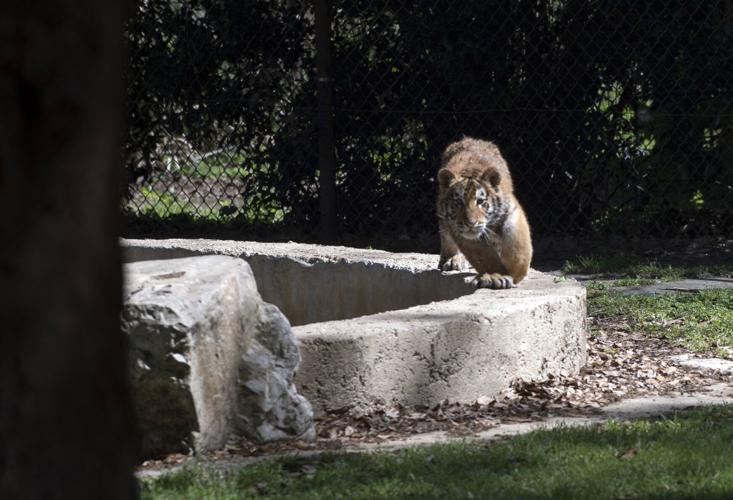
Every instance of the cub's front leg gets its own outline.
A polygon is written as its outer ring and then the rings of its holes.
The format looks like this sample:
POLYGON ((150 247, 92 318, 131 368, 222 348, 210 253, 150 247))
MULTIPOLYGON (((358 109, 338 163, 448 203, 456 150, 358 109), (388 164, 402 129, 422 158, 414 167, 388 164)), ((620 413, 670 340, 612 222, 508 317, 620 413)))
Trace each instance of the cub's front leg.
POLYGON ((466 269, 468 266, 467 262, 451 235, 447 227, 441 222, 439 225, 439 229, 441 245, 440 256, 438 268, 443 271, 460 271, 466 269))
POLYGON ((512 277, 508 275, 499 273, 482 273, 473 280, 474 285, 478 288, 501 289, 507 289, 515 287, 512 277))
POLYGON ((524 212, 521 207, 517 204, 515 209, 507 218, 502 228, 502 236, 499 242, 498 252, 503 265, 507 272, 511 277, 515 285, 524 279, 528 273, 533 251, 529 225, 524 212))
POLYGON ((503 289, 511 288, 524 279, 528 272, 532 254, 532 248, 528 223, 522 209, 517 205, 516 209, 510 214, 500 228, 490 231, 488 236, 479 245, 473 244, 465 245, 464 252, 478 272, 478 276, 473 281, 478 288, 503 289))
POLYGON ((503 263, 499 253, 501 241, 498 239, 498 235, 492 231, 487 237, 481 240, 461 240, 461 247, 467 259, 476 270, 478 274, 473 280, 473 284, 479 288, 502 289, 514 287, 514 282, 503 263))

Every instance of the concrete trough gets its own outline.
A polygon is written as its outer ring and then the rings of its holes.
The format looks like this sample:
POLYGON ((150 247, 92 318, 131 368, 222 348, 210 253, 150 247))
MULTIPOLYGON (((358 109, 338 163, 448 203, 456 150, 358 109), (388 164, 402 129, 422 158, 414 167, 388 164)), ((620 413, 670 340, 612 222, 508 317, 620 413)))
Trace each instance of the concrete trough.
POLYGON ((509 290, 476 290, 470 285, 471 273, 442 273, 436 269, 437 256, 422 254, 396 254, 382 251, 290 243, 267 243, 207 240, 122 240, 125 262, 217 254, 239 256, 250 264, 263 299, 278 306, 293 324, 302 359, 296 380, 300 393, 307 397, 317 413, 348 407, 363 409, 394 405, 432 405, 444 400, 466 402, 497 395, 515 379, 540 380, 551 374, 576 374, 586 362, 586 289, 573 280, 563 280, 535 271, 516 288, 509 290))

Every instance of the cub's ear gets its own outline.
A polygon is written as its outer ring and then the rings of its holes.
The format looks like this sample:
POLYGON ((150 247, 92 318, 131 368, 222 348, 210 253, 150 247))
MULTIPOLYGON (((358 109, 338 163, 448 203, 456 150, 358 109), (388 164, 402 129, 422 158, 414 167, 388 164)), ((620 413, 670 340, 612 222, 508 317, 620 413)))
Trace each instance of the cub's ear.
POLYGON ((481 174, 481 180, 490 184, 494 187, 497 187, 501 180, 501 175, 496 171, 491 169, 481 174))
POLYGON ((456 179, 455 174, 451 171, 445 168, 439 170, 437 177, 439 185, 444 188, 449 187, 456 179))

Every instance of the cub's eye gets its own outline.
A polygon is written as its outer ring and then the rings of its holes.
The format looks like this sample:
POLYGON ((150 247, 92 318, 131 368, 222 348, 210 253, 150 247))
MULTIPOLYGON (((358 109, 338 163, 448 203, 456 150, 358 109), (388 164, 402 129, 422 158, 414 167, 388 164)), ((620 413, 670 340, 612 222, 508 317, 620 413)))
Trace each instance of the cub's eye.
POLYGON ((479 205, 483 205, 486 200, 486 192, 481 188, 480 188, 476 190, 475 194, 476 204, 479 205))

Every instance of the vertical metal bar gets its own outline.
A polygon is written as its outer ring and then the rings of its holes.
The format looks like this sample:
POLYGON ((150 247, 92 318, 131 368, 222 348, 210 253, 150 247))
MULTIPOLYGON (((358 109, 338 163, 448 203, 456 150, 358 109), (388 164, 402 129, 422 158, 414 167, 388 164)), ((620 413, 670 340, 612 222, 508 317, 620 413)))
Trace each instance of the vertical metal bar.
POLYGON ((320 219, 321 241, 328 242, 334 240, 336 231, 336 207, 334 119, 333 112, 333 87, 331 67, 331 0, 315 0, 315 7, 317 98, 318 104, 318 129, 319 183, 320 219))

